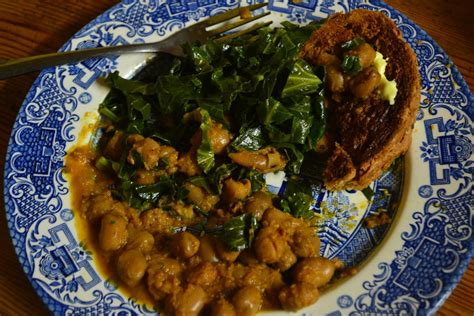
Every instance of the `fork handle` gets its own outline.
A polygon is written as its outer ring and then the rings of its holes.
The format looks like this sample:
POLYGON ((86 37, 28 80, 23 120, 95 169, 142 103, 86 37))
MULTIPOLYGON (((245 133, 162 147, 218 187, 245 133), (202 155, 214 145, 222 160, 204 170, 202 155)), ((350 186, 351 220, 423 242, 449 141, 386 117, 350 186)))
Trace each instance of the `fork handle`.
POLYGON ((159 42, 134 44, 119 46, 94 48, 90 49, 74 51, 60 52, 34 56, 10 60, 0 62, 0 79, 12 77, 46 68, 79 61, 90 58, 97 57, 114 56, 127 53, 167 52, 176 55, 182 54, 180 46, 166 39, 159 42))

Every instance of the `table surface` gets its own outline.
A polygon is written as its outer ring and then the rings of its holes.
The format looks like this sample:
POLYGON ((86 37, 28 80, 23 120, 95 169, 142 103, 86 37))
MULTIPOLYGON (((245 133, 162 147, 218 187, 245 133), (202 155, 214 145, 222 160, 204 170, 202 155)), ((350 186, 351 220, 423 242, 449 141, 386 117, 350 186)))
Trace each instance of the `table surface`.
MULTIPOLYGON (((70 0, 66 1, 48 0, 0 0, 0 59, 16 58, 57 51, 62 44, 85 24, 119 1, 113 0, 70 0)), ((474 1, 468 0, 389 0, 388 3, 399 10, 420 26, 440 44, 458 67, 473 92, 474 88, 474 1)), ((0 264, 0 315, 39 315, 48 314, 47 309, 37 296, 23 272, 13 248, 8 231, 4 212, 0 212, 0 243, 1 247, 0 264)), ((10 133, 19 108, 27 92, 38 74, 33 73, 0 82, 0 166, 4 165, 5 153, 10 133)), ((463 278, 449 298, 439 310, 437 315, 474 315, 474 261, 473 259, 463 278)), ((4 210, 3 198, 1 199, 0 210, 4 210)))

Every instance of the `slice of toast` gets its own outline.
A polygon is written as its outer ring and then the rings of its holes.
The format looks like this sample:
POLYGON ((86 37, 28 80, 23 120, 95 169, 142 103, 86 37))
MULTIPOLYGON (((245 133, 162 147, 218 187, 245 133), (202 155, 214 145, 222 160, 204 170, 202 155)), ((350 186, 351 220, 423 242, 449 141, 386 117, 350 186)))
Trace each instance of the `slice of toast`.
POLYGON ((401 36, 401 32, 391 20, 382 13, 359 9, 346 14, 337 13, 329 18, 320 29, 316 30, 305 44, 301 52, 302 58, 314 65, 325 66, 326 70, 329 63, 342 60, 342 44, 356 38, 361 38, 375 50, 381 53, 388 62, 385 73, 388 80, 395 80, 398 90, 394 104, 389 104, 376 89, 364 98, 357 97, 348 89, 336 92, 326 89, 326 102, 329 120, 328 127, 324 140, 328 158, 324 173, 325 185, 328 190, 353 189, 363 189, 380 176, 382 172, 390 166, 395 159, 406 152, 411 142, 411 137, 420 101, 420 78, 415 54, 401 36))

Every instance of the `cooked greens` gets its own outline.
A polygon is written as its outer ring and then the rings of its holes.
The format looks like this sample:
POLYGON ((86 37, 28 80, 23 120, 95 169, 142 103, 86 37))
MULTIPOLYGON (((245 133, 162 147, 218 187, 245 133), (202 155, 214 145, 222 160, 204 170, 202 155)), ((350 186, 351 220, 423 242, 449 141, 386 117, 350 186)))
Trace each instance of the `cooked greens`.
MULTIPOLYGON (((143 81, 122 78, 116 73, 111 73, 105 81, 112 89, 99 108, 101 115, 116 130, 123 132, 126 136, 136 134, 152 138, 164 145, 172 146, 180 151, 188 151, 191 145, 190 140, 199 130, 201 136, 196 152, 197 163, 203 173, 197 177, 184 179, 176 175, 162 176, 157 183, 148 185, 135 183, 135 173, 143 164, 143 158, 132 149, 132 145, 125 143, 120 159, 100 158, 96 163, 97 167, 115 175, 119 179, 112 189, 115 198, 129 202, 132 207, 142 210, 152 208, 162 196, 184 196, 183 185, 187 180, 213 194, 221 194, 225 178, 248 179, 251 183, 251 192, 255 192, 266 186, 262 173, 236 164, 223 162, 215 154, 208 135, 215 121, 233 134, 233 139, 227 151, 254 151, 267 147, 274 147, 287 159, 286 170, 298 174, 306 152, 313 150, 317 141, 322 137, 326 124, 326 116, 322 98, 321 69, 315 69, 299 57, 300 47, 320 24, 314 23, 301 27, 285 22, 282 28, 264 28, 253 34, 221 43, 210 41, 204 44, 187 44, 182 47, 186 57, 167 57, 164 64, 160 66, 156 76, 143 81)), ((300 194, 286 197, 286 209, 296 216, 306 216, 303 209, 309 206, 309 198, 300 194)), ((154 169, 167 169, 167 161, 165 157, 154 169)))
POLYGON ((354 75, 358 73, 362 70, 362 67, 358 56, 355 56, 345 55, 342 62, 341 66, 344 72, 350 75, 354 75))

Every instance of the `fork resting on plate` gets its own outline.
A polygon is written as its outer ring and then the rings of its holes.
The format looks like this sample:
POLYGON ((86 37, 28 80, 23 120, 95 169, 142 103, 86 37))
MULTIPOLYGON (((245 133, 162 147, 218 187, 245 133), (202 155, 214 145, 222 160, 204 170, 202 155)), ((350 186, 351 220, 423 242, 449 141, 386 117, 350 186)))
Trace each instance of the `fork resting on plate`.
POLYGON ((263 23, 256 24, 246 29, 230 34, 223 34, 228 31, 259 19, 271 13, 269 12, 263 13, 258 15, 252 16, 251 11, 264 7, 268 3, 260 3, 248 6, 236 8, 209 18, 177 32, 165 39, 157 42, 136 44, 108 47, 103 47, 76 51, 60 52, 4 61, 0 63, 0 79, 3 79, 46 68, 79 61, 90 58, 97 57, 103 57, 131 53, 143 53, 164 52, 176 55, 182 55, 181 45, 188 42, 198 42, 205 43, 207 40, 216 38, 217 41, 223 41, 249 33, 272 23, 271 21, 263 23), (228 21, 239 16, 241 20, 226 24, 224 22, 228 21), (206 29, 212 26, 217 26, 211 30, 206 29))

